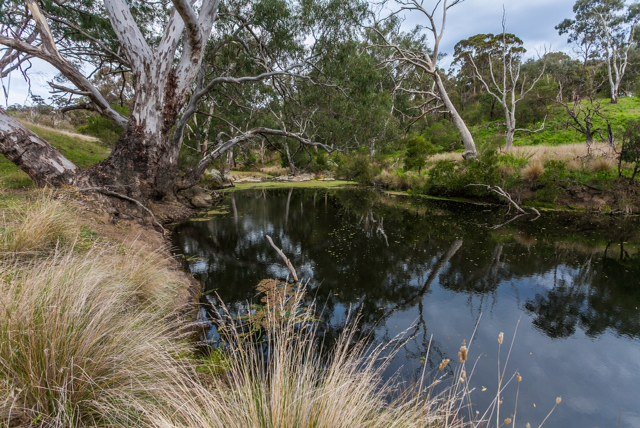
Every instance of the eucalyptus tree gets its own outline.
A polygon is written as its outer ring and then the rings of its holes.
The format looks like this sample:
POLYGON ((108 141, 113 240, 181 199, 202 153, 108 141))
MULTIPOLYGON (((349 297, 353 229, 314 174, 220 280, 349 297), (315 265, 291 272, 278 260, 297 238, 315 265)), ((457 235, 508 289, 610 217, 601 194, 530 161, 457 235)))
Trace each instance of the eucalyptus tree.
MULTIPOLYGON (((108 159, 90 170, 81 171, 48 143, 36 137, 3 113, 0 123, 0 151, 17 164, 39 184, 71 184, 143 200, 173 200, 180 191, 195 185, 210 163, 234 146, 259 135, 274 134, 294 138, 306 144, 316 144, 300 133, 261 126, 249 129, 242 126, 233 126, 233 132, 221 136, 188 172, 180 172, 179 156, 183 143, 183 132, 205 98, 220 87, 303 73, 306 64, 293 62, 302 57, 288 56, 283 61, 269 60, 271 46, 265 46, 261 27, 247 2, 221 2, 217 0, 178 0, 154 2, 115 0, 93 1, 29 0, 23 1, 5 1, 0 19, 0 58, 12 58, 10 65, 36 58, 53 66, 66 82, 50 82, 51 87, 76 101, 75 108, 88 108, 110 119, 124 131, 108 159), (246 68, 247 75, 232 75, 236 68, 206 69, 204 61, 206 56, 229 44, 237 44, 247 51, 256 50, 260 67, 246 68), (119 74, 132 95, 129 115, 121 114, 90 79, 96 70, 106 70, 113 74, 119 74)), ((270 10, 272 21, 276 19, 284 0, 262 0, 252 4, 254 10, 259 4, 270 10)))
POLYGON ((636 43, 635 37, 640 13, 640 4, 636 3, 628 4, 623 0, 577 0, 573 7, 574 19, 566 19, 556 27, 560 34, 567 34, 569 42, 578 45, 583 52, 585 65, 592 59, 602 59, 606 64, 612 104, 618 102, 620 87, 629 64, 629 52, 636 43))
POLYGON ((485 90, 502 106, 505 118, 506 136, 506 150, 510 151, 513 147, 515 134, 518 130, 516 116, 517 106, 535 87, 545 73, 544 65, 539 73, 528 81, 522 69, 523 62, 522 57, 526 50, 521 39, 510 33, 506 33, 503 21, 503 32, 499 34, 480 34, 464 40, 458 43, 455 48, 456 59, 460 62, 468 62, 472 68, 476 77, 481 83, 485 90))
POLYGON ((421 104, 424 108, 424 114, 440 111, 447 111, 461 136, 465 149, 464 158, 475 158, 477 154, 476 146, 472 135, 449 95, 445 80, 444 72, 440 66, 442 55, 441 48, 445 33, 448 15, 451 8, 461 4, 465 0, 395 0, 384 3, 394 11, 385 20, 402 15, 414 15, 420 17, 423 22, 412 31, 414 43, 405 44, 406 37, 399 37, 401 31, 399 26, 395 27, 395 34, 388 34, 376 29, 381 41, 376 45, 386 47, 391 53, 387 61, 397 67, 412 70, 415 78, 419 79, 423 84, 421 89, 405 88, 400 81, 397 89, 404 90, 414 96, 424 100, 421 104))

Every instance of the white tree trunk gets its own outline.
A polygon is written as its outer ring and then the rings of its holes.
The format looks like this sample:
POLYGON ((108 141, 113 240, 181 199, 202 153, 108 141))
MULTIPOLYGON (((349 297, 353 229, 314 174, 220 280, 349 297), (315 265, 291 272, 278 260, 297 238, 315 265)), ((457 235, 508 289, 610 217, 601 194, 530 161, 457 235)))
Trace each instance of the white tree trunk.
POLYGON ((477 158, 477 149, 472 135, 462 117, 461 117, 453 103, 449 97, 443 81, 438 73, 435 71, 434 76, 438 93, 441 99, 452 118, 454 124, 460 133, 465 149, 464 158, 477 158))
POLYGON ((40 186, 49 185, 61 185, 73 183, 77 172, 77 167, 57 150, 48 143, 29 131, 16 120, 9 116, 0 108, 0 152, 27 174, 40 186))
POLYGON ((509 152, 512 150, 514 143, 516 128, 516 124, 515 111, 513 110, 510 111, 509 109, 505 107, 506 125, 506 142, 505 151, 509 152))

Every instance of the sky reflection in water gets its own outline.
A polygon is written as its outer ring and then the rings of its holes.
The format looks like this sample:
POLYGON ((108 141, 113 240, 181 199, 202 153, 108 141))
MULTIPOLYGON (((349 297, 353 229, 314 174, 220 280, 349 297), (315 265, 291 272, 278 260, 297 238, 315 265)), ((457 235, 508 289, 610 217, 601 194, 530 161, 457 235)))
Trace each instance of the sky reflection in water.
MULTIPOLYGON (((310 280, 311 292, 326 308, 324 316, 332 334, 340 333, 349 310, 361 311, 363 328, 375 331, 375 340, 385 342, 407 329, 412 337, 389 370, 410 381, 419 375, 429 341, 433 336, 428 364, 436 367, 443 358, 455 359, 462 341, 471 335, 481 315, 470 357, 480 359, 472 382, 478 389, 473 394, 478 409, 486 406, 496 392, 497 333, 504 331, 507 345, 519 324, 508 372, 519 371, 525 380, 521 388, 518 421, 540 422, 560 394, 564 402, 547 427, 640 427, 640 233, 637 222, 600 218, 597 225, 588 219, 547 214, 535 222, 519 221, 494 231, 488 226, 504 222, 503 212, 458 204, 429 203, 355 190, 275 190, 249 191, 227 195, 225 215, 181 225, 175 229, 175 245, 189 258, 191 268, 210 290, 216 290, 229 305, 254 299, 256 282, 267 277, 286 277, 287 271, 263 237, 267 233, 283 248, 302 277, 310 280)), ((506 392, 504 414, 512 410, 514 390, 506 392)))

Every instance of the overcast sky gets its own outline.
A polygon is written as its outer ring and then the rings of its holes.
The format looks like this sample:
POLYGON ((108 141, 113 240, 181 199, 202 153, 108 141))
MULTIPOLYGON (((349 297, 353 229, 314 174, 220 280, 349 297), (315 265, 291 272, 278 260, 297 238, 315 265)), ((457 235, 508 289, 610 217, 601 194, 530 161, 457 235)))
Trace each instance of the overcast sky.
MULTIPOLYGON (((460 40, 479 33, 500 32, 503 4, 506 10, 507 31, 517 34, 523 41, 530 54, 534 55, 546 47, 551 50, 568 50, 565 37, 560 37, 554 27, 565 18, 572 16, 572 6, 575 0, 467 0, 451 10, 443 46, 444 53, 451 53, 455 44, 460 40)), ((30 73, 32 93, 45 97, 49 97, 49 89, 47 82, 55 73, 51 67, 38 61, 34 61, 34 66, 30 73)), ((8 106, 15 103, 23 104, 29 102, 27 85, 19 74, 14 74, 10 80, 6 79, 2 82, 5 87, 9 86, 8 106)), ((405 26, 412 26, 420 22, 421 17, 417 15, 406 16, 405 26)), ((0 103, 5 104, 4 95, 0 103)), ((448 64, 451 60, 445 60, 444 65, 448 64)))
MULTIPOLYGON (((541 51, 545 48, 556 51, 569 49, 566 43, 566 36, 559 36, 555 28, 562 20, 573 16, 572 8, 575 0, 467 0, 450 10, 444 42, 443 51, 447 53, 452 53, 454 45, 459 41, 479 33, 496 33, 501 31, 503 5, 506 13, 507 32, 514 33, 520 37, 524 42, 529 55, 535 55, 537 50, 541 51)), ((422 15, 416 13, 412 16, 407 16, 405 25, 413 25, 421 23, 422 15)))

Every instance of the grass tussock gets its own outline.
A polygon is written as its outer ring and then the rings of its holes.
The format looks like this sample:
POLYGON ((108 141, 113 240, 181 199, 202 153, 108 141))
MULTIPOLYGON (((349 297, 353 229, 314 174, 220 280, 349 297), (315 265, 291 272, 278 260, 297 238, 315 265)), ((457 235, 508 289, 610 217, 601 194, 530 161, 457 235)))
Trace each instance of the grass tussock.
POLYGON ((526 180, 531 181, 535 181, 542 177, 545 171, 543 163, 539 161, 532 161, 526 166, 521 170, 521 176, 526 180))
POLYGON ((617 167, 616 163, 614 159, 610 157, 600 156, 591 159, 588 163, 588 171, 595 173, 604 173, 612 171, 617 167))
POLYGON ((30 253, 46 251, 62 242, 71 243, 78 237, 79 229, 74 212, 62 201, 54 199, 49 192, 40 192, 33 200, 16 205, 5 211, 0 229, 0 248, 3 253, 30 253))
POLYGON ((184 326, 167 318, 156 305, 140 302, 135 285, 128 283, 122 273, 115 270, 109 254, 97 252, 79 255, 70 252, 31 262, 26 266, 4 265, 0 274, 0 425, 62 427, 98 426, 183 427, 346 427, 357 426, 380 427, 455 427, 464 425, 457 415, 461 403, 451 395, 427 396, 420 388, 400 395, 391 383, 381 382, 386 348, 380 348, 369 354, 363 343, 354 340, 355 329, 348 330, 329 353, 322 349, 315 324, 301 321, 311 319, 312 308, 302 309, 302 294, 265 306, 262 324, 267 342, 258 343, 247 335, 240 322, 228 320, 223 330, 230 347, 224 351, 224 373, 202 379, 196 375, 190 346, 183 339, 184 326), (285 305, 288 313, 297 315, 283 317, 285 305))
POLYGON ((188 405, 180 400, 198 391, 198 384, 192 382, 187 367, 177 358, 188 353, 188 347, 179 337, 181 328, 169 321, 151 306, 137 304, 137 290, 121 278, 102 252, 82 256, 66 253, 55 255, 45 260, 33 261, 26 266, 5 265, 0 272, 0 410, 0 425, 13 426, 73 427, 80 426, 157 426, 158 421, 172 421, 176 427, 189 420, 179 406, 188 405))

